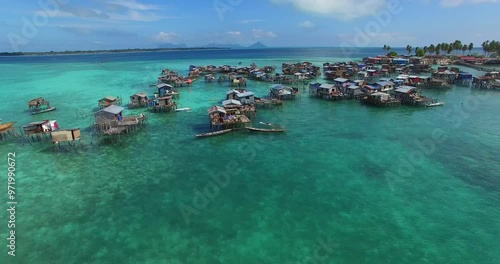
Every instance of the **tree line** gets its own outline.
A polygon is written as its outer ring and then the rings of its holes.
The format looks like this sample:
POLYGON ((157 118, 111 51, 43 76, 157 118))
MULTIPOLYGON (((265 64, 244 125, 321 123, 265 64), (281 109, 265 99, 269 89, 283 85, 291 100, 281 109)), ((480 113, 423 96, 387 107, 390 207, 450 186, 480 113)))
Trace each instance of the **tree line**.
MULTIPOLYGON (((445 42, 436 44, 432 44, 428 46, 424 46, 423 48, 417 47, 413 48, 411 45, 407 45, 406 50, 409 56, 415 50, 415 55, 420 57, 424 56, 428 53, 437 55, 444 54, 450 54, 459 55, 461 52, 463 56, 467 50, 470 54, 474 47, 473 43, 468 44, 464 44, 459 40, 455 40, 454 42, 448 43, 445 42)), ((488 40, 482 43, 483 52, 487 57, 493 53, 497 53, 497 56, 500 52, 500 42, 495 40, 491 41, 488 40)), ((393 51, 389 51, 393 48, 387 45, 383 45, 383 49, 388 52, 389 56, 398 54, 393 51)))

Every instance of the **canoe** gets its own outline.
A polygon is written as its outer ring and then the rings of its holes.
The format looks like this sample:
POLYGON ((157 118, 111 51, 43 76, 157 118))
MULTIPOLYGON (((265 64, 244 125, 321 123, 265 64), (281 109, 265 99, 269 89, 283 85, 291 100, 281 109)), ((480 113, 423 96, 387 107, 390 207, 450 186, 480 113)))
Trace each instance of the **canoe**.
POLYGON ((184 107, 186 108, 178 108, 174 111, 178 112, 183 111, 188 111, 192 109, 188 107, 184 107))
POLYGON ((439 102, 435 103, 431 103, 426 105, 426 107, 429 107, 440 106, 444 105, 444 102, 439 102))
POLYGON ((11 128, 15 123, 16 122, 11 122, 4 124, 0 124, 0 132, 11 128))
POLYGON ((245 128, 250 131, 261 132, 284 132, 287 130, 283 129, 277 129, 279 128, 273 129, 258 128, 250 127, 245 128))
POLYGON ((56 107, 50 107, 52 108, 43 109, 45 110, 35 111, 31 112, 32 115, 43 113, 48 112, 55 110, 56 110, 56 107))
POLYGON ((229 132, 233 130, 231 129, 227 129, 223 130, 217 131, 205 133, 194 135, 197 137, 207 137, 221 135, 229 132))

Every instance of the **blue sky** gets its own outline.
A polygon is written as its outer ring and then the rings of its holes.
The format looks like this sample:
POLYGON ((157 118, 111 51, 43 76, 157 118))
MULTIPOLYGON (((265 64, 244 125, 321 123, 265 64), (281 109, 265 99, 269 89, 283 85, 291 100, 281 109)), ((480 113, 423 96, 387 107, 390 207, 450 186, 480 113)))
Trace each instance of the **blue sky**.
POLYGON ((477 48, 484 40, 500 40, 500 31, 494 29, 498 24, 498 11, 500 7, 500 0, 252 0, 87 0, 28 0, 22 1, 0 0, 0 51, 46 51, 133 48, 154 48, 169 43, 179 44, 184 43, 188 46, 201 46, 212 43, 249 45, 257 41, 275 47, 312 46, 322 47, 335 46, 377 47, 386 44, 394 47, 407 45, 422 46, 435 42, 451 42, 457 39, 467 43, 473 42, 477 48))

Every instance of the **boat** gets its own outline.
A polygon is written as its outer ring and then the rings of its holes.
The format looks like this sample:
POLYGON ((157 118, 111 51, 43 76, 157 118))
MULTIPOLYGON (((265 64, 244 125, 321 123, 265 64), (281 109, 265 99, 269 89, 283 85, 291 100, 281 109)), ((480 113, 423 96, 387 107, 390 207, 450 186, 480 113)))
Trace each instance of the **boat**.
POLYGON ((4 124, 0 124, 0 132, 6 130, 10 129, 15 123, 16 122, 11 122, 4 124))
POLYGON ((261 128, 247 127, 246 129, 250 131, 261 132, 285 132, 286 130, 282 128, 270 128, 272 129, 261 128))
POLYGON ((56 107, 52 107, 50 106, 50 102, 41 97, 39 97, 34 99, 33 99, 28 102, 29 110, 32 115, 37 114, 44 113, 56 110, 56 107))
POLYGON ((43 113, 52 111, 56 110, 56 107, 51 107, 43 110, 33 111, 30 113, 33 115, 43 113))
POLYGON ((445 104, 444 102, 437 102, 433 103, 430 103, 426 105, 426 107, 430 107, 441 106, 445 104))
POLYGON ((197 137, 208 137, 220 135, 227 133, 233 130, 231 129, 224 129, 226 130, 215 131, 213 132, 203 133, 195 135, 197 137))
POLYGON ((178 108, 174 111, 178 112, 183 111, 187 111, 192 110, 192 109, 188 107, 183 107, 185 108, 178 108))

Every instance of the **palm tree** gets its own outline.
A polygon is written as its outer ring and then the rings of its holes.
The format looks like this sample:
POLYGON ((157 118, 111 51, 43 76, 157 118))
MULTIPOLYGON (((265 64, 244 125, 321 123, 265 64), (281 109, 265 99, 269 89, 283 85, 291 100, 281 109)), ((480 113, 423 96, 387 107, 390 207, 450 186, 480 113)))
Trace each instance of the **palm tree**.
POLYGON ((468 46, 469 45, 465 44, 463 45, 461 51, 462 49, 462 51, 463 56, 466 50, 467 52, 468 47, 468 46))
POLYGON ((450 43, 448 46, 447 54, 453 53, 452 52, 454 49, 453 43, 450 43))
POLYGON ((413 48, 411 47, 413 46, 407 45, 406 49, 408 52, 408 54, 410 54, 413 48))
POLYGON ((482 45, 483 51, 485 55, 488 53, 489 49, 489 40, 488 40, 482 43, 482 45))
POLYGON ((437 44, 436 48, 435 46, 435 51, 436 55, 439 55, 442 48, 442 45, 441 44, 437 44))
POLYGON ((488 52, 493 53, 498 53, 500 50, 500 42, 494 40, 490 42, 488 46, 488 52))
POLYGON ((451 45, 453 45, 453 49, 458 51, 462 49, 463 47, 463 46, 460 40, 455 40, 455 42, 451 45))
POLYGON ((442 53, 447 52, 448 48, 448 44, 446 43, 442 43, 441 46, 441 50, 444 52, 442 53))
POLYGON ((383 48, 384 51, 388 50, 387 49, 387 45, 384 45, 383 48))
POLYGON ((426 46, 423 47, 424 54, 426 54, 428 52, 429 48, 426 46))
POLYGON ((471 53, 471 52, 474 47, 473 43, 471 43, 468 45, 468 50, 470 55, 471 53))
POLYGON ((431 53, 435 53, 436 51, 436 46, 435 48, 434 44, 431 44, 428 49, 429 52, 431 53))

